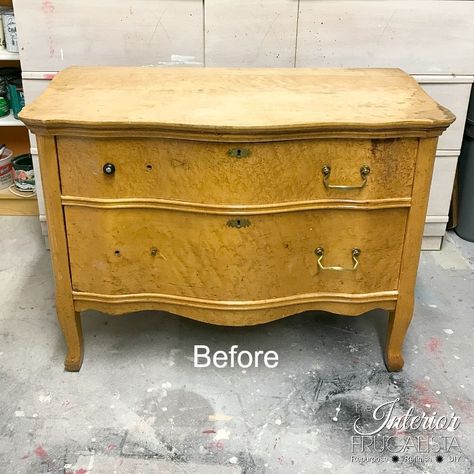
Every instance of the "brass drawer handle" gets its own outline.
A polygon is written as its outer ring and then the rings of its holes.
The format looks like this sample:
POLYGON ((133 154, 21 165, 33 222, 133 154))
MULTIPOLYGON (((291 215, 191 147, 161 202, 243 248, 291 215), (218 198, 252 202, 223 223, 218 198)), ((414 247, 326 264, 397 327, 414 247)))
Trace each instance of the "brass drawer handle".
POLYGON ((250 225, 250 221, 247 219, 231 219, 227 221, 227 226, 234 228, 242 228, 249 227, 250 225))
POLYGON ((323 177, 323 181, 326 188, 331 189, 339 189, 343 190, 358 189, 365 187, 367 183, 367 179, 370 172, 370 167, 366 165, 362 165, 360 168, 360 173, 362 180, 361 184, 357 185, 337 185, 329 183, 329 179, 331 171, 331 167, 328 165, 324 165, 322 169, 323 177))
POLYGON ((346 268, 338 266, 324 266, 322 262, 324 255, 324 250, 322 247, 318 247, 315 251, 315 253, 318 257, 317 262, 319 269, 323 270, 342 271, 355 271, 359 264, 358 258, 361 252, 359 248, 353 248, 351 252, 354 264, 352 268, 346 268))

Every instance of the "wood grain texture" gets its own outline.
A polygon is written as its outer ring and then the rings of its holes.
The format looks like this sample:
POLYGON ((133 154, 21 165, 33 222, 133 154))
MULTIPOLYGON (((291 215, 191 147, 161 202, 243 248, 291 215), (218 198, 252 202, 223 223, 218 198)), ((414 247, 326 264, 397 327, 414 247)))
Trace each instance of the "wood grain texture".
POLYGON ((220 301, 247 301, 276 298, 320 292, 366 293, 397 289, 399 268, 405 228, 406 209, 393 209, 366 211, 338 210, 305 211, 294 213, 246 216, 251 225, 239 229, 228 227, 228 217, 184 212, 131 209, 106 210, 68 206, 65 210, 73 287, 75 291, 115 295, 124 294, 153 293, 202 298, 220 301), (352 267, 351 249, 361 248, 360 265, 356 271, 335 272, 318 270, 315 249, 321 246, 325 249, 324 264, 352 267), (87 271, 92 266, 95 272, 87 271))
POLYGON ((189 131, 210 132, 214 134, 271 131, 330 130, 334 133, 342 130, 361 131, 388 129, 407 130, 420 132, 421 136, 429 129, 438 135, 454 120, 454 116, 430 98, 412 78, 399 69, 268 69, 162 68, 70 67, 57 74, 46 91, 36 100, 21 111, 20 117, 29 127, 47 133, 48 129, 60 126, 112 131, 156 129, 181 132, 184 136, 189 131))
POLYGON ((37 136, 38 147, 41 157, 41 170, 44 187, 46 210, 50 232, 49 236, 56 291, 56 307, 57 315, 65 337, 67 346, 67 353, 65 361, 65 368, 69 371, 79 371, 82 364, 83 356, 83 341, 80 314, 74 307, 72 295, 71 277, 69 267, 67 241, 63 210, 61 206, 60 193, 60 184, 55 139, 51 137, 37 136))
POLYGON ((291 201, 324 200, 369 200, 403 198, 410 197, 417 144, 417 139, 357 140, 321 140, 260 143, 213 143, 158 139, 94 139, 65 137, 58 139, 58 146, 62 191, 63 195, 105 198, 155 198, 213 204, 266 204, 291 201), (371 170, 365 188, 350 190, 327 189, 324 184, 322 169, 325 164, 331 167, 330 183, 358 186, 362 182, 360 167, 367 164, 371 170), (251 154, 245 158, 229 157, 228 149, 248 149, 251 154), (103 165, 109 162, 115 165, 115 175, 109 176, 103 172, 103 165), (287 176, 287 169, 292 169, 291 178, 287 176), (77 176, 86 177, 78 181, 77 176))
POLYGON ((386 348, 386 364, 389 370, 394 371, 401 370, 404 364, 404 359, 402 353, 403 343, 406 332, 413 316, 414 300, 414 292, 423 232, 424 221, 428 203, 428 191, 430 186, 437 143, 436 139, 420 140, 419 148, 416 159, 416 171, 413 192, 414 199, 408 215, 408 219, 398 286, 399 294, 395 311, 390 312, 386 348))

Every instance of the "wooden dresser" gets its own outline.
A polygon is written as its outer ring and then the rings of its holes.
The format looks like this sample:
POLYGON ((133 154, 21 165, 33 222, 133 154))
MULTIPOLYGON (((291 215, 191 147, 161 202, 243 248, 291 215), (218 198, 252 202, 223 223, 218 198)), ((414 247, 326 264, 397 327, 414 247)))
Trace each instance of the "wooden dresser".
POLYGON ((385 360, 389 370, 399 370, 403 367, 402 344, 413 313, 414 289, 437 137, 449 126, 455 116, 432 100, 408 75, 398 69, 230 69, 71 67, 59 73, 45 92, 19 115, 37 136, 56 285, 57 312, 67 343, 66 370, 78 371, 84 356, 80 312, 89 308, 115 314, 155 308, 209 323, 224 325, 256 325, 311 309, 354 316, 378 307, 390 311, 385 360))

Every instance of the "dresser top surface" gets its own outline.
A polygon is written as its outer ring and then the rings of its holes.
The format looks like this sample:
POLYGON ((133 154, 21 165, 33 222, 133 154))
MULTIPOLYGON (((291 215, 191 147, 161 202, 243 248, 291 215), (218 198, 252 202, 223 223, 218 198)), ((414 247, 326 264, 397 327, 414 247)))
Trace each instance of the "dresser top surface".
POLYGON ((411 77, 399 69, 277 69, 121 67, 70 67, 57 74, 45 92, 21 111, 20 118, 35 132, 52 133, 60 127, 79 129, 122 129, 133 130, 157 128, 178 132, 195 131, 237 133, 244 131, 293 131, 324 130, 359 131, 388 129, 401 131, 414 130, 444 129, 454 120, 454 116, 428 96, 411 77))

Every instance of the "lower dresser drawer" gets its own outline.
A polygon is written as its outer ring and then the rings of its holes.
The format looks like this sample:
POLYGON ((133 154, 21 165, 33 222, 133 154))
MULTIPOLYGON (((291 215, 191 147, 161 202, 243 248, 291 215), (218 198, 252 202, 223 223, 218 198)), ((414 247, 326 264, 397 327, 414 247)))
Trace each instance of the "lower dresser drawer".
POLYGON ((76 206, 66 206, 65 211, 73 291, 109 295, 124 295, 150 293, 207 299, 217 301, 251 301, 320 293, 364 294, 397 289, 401 256, 408 208, 370 210, 324 209, 254 215, 227 215, 153 209, 107 209, 76 206), (344 271, 328 268, 342 266, 344 271))

